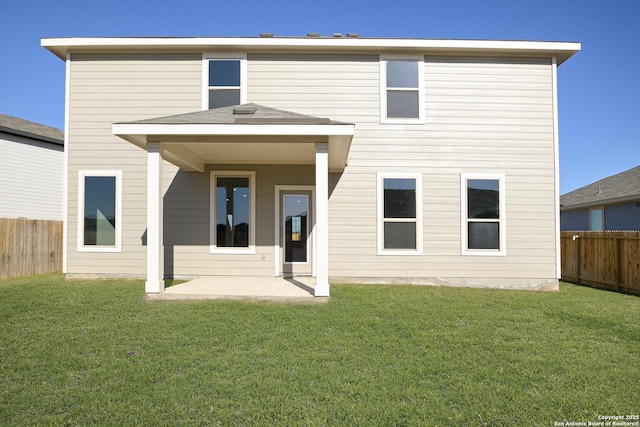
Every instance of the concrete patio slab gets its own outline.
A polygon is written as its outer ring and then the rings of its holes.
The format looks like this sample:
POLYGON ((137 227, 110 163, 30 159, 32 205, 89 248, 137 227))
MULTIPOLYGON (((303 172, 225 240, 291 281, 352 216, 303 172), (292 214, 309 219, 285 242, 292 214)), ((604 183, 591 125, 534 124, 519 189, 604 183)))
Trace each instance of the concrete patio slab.
POLYGON ((183 283, 167 287, 164 292, 147 294, 147 300, 188 300, 219 299, 286 302, 321 303, 328 301, 327 297, 314 297, 315 277, 296 277, 292 278, 272 277, 238 276, 213 276, 196 279, 183 283))

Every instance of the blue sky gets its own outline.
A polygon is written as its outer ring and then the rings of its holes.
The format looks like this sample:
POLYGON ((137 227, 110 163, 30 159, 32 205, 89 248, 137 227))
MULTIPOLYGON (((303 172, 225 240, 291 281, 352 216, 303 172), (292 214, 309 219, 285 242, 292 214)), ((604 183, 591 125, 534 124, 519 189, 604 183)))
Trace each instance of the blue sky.
POLYGON ((64 63, 39 45, 42 37, 109 36, 256 36, 263 32, 271 32, 276 35, 299 36, 312 32, 324 34, 355 32, 364 37, 385 37, 575 41, 582 43, 582 50, 559 68, 560 165, 561 193, 566 192, 640 164, 640 0, 433 0, 376 2, 369 0, 277 1, 156 0, 56 0, 3 0, 0 6, 0 112, 60 128, 64 125, 64 63))

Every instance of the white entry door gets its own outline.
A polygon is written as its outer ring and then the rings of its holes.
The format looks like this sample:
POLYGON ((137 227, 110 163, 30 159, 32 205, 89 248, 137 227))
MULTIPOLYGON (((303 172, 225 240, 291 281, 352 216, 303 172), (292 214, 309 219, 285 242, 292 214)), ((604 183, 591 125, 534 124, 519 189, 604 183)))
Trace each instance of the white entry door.
POLYGON ((312 191, 284 190, 280 192, 280 248, 281 276, 312 275, 313 270, 312 265, 313 256, 312 231, 313 227, 312 208, 312 191))

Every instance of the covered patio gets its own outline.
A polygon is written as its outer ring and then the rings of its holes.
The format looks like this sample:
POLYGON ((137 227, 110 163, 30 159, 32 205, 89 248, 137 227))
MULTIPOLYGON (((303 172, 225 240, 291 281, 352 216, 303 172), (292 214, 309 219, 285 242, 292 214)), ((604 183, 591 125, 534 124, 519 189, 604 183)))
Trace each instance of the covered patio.
MULTIPOLYGON (((314 285, 295 286, 298 278, 262 277, 254 278, 264 286, 267 279, 273 279, 272 290, 263 290, 244 279, 233 280, 234 286, 241 288, 239 284, 244 283, 245 292, 253 288, 254 296, 278 292, 279 287, 293 294, 302 291, 317 297, 329 297, 328 266, 328 171, 344 171, 356 125, 281 110, 254 104, 244 104, 172 116, 113 124, 112 133, 147 151, 147 268, 145 289, 148 294, 195 295, 205 288, 211 289, 212 294, 229 292, 214 276, 177 288, 164 289, 163 206, 163 164, 165 160, 187 171, 205 172, 208 164, 242 164, 311 165, 315 165, 315 220, 313 225, 314 285)), ((232 282, 222 278, 224 283, 232 282)), ((274 241, 275 247, 281 243, 274 241)))
POLYGON ((147 298, 151 300, 221 300, 268 301, 294 303, 311 303, 326 302, 328 298, 315 296, 315 278, 302 276, 289 278, 279 277, 233 276, 215 276, 213 277, 200 278, 167 287, 162 293, 148 293, 147 298))

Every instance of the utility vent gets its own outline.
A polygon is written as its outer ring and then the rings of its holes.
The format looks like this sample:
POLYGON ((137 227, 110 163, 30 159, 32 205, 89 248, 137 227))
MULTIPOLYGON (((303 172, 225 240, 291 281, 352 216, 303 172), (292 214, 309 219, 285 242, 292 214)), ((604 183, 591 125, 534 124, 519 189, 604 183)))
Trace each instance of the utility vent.
POLYGON ((233 114, 236 115, 250 115, 255 114, 256 110, 257 112, 257 107, 254 105, 237 105, 239 106, 234 106, 233 110, 233 114))
POLYGON ((273 37, 273 33, 260 33, 260 37, 265 38, 269 38, 273 37))
POLYGON ((309 33, 308 32, 307 37, 310 37, 315 38, 320 37, 320 33, 309 33))
POLYGON ((350 38, 358 38, 361 36, 357 33, 347 33, 347 35, 346 36, 350 38))
POLYGON ((335 33, 334 32, 333 37, 337 38, 341 38, 342 36, 342 34, 340 33, 335 33))

